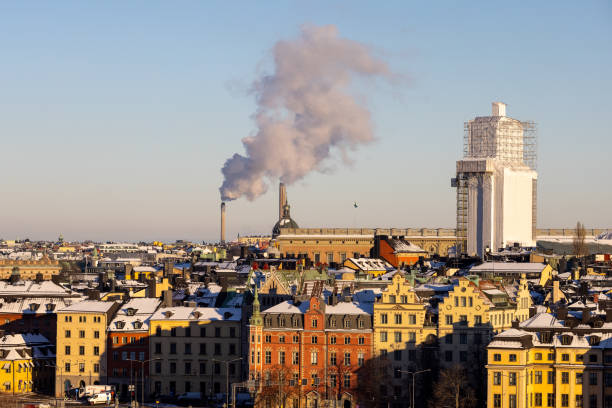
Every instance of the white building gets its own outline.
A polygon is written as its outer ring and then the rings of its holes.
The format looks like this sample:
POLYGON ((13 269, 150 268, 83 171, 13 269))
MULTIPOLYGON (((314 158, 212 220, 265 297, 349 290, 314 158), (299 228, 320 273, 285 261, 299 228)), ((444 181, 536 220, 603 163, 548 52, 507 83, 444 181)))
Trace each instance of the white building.
POLYGON ((461 248, 462 252, 466 252, 470 255, 482 255, 488 250, 494 251, 509 245, 534 246, 535 242, 537 186, 537 173, 535 169, 535 125, 530 122, 522 122, 506 116, 506 104, 499 102, 493 102, 492 116, 478 117, 465 123, 464 158, 457 162, 457 176, 452 185, 457 188, 457 237, 467 242, 467 248, 461 248))

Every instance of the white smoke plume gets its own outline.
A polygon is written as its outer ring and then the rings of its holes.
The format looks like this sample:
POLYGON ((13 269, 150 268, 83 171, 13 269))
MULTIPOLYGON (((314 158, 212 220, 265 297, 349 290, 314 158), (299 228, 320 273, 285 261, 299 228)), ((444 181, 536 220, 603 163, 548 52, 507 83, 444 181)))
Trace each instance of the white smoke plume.
POLYGON ((347 151, 374 140, 369 111, 358 103, 348 90, 354 77, 389 78, 391 74, 385 62, 373 56, 365 45, 339 36, 335 26, 309 26, 302 27, 300 36, 294 40, 277 42, 273 49, 275 72, 257 79, 253 85, 258 108, 254 116, 257 127, 255 134, 242 140, 247 155, 235 154, 226 161, 222 169, 224 181, 220 189, 222 201, 232 200, 245 196, 251 201, 267 191, 266 179, 290 184, 303 178, 313 170, 324 171, 324 163, 336 150, 346 163, 347 151))

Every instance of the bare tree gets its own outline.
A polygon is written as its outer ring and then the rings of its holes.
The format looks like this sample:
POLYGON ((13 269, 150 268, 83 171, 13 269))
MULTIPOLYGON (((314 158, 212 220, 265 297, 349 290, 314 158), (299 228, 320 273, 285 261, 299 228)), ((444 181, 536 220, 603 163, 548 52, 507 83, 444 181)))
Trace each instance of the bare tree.
POLYGON ((299 381, 292 379, 292 373, 288 368, 282 365, 277 365, 267 372, 259 390, 258 391, 255 398, 255 406, 271 406, 284 407, 289 399, 294 398, 299 396, 299 381))
POLYGON ((587 247, 585 242, 586 236, 586 231, 583 224, 578 221, 576 225, 573 241, 573 250, 576 257, 581 258, 588 255, 587 247))
POLYGON ((476 400, 473 389, 469 385, 467 376, 465 371, 460 365, 456 365, 445 370, 441 371, 439 379, 434 388, 433 398, 429 401, 430 408, 473 408, 476 404, 476 400))

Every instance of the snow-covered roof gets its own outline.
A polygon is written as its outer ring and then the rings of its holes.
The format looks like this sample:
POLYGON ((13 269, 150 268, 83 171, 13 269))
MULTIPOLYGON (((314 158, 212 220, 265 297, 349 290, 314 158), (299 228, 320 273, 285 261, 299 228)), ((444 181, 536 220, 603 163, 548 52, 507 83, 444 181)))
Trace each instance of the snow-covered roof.
POLYGON ((152 315, 151 320, 178 320, 201 321, 241 321, 241 308, 223 308, 201 307, 192 307, 178 306, 180 307, 160 308, 152 315))
POLYGON ((395 269, 386 261, 381 259, 375 258, 349 258, 348 260, 354 264, 357 268, 363 271, 386 271, 395 269))
POLYGON ((420 247, 407 241, 398 239, 387 239, 387 241, 394 251, 394 253, 426 253, 426 251, 420 247))
POLYGON ((326 315, 354 315, 369 314, 373 314, 373 303, 367 303, 345 302, 341 301, 334 305, 326 305, 325 310, 326 315))
POLYGON ((17 301, 5 302, 0 301, 0 315, 4 313, 44 314, 49 314, 56 313, 57 310, 68 306, 73 303, 74 298, 46 297, 27 297, 29 298, 18 299, 17 301))
POLYGON ((28 296, 45 297, 58 296, 63 297, 78 296, 78 294, 51 281, 42 281, 38 283, 34 281, 20 281, 13 283, 6 281, 0 281, 0 297, 5 296, 28 296))
POLYGON ((294 305, 293 301, 289 300, 280 303, 270 308, 266 309, 263 313, 291 313, 295 314, 304 313, 308 310, 309 306, 309 301, 301 302, 298 306, 294 305))
POLYGON ((69 312, 81 312, 85 313, 89 312, 96 313, 107 313, 115 304, 115 302, 110 302, 90 300, 82 300, 84 301, 77 302, 65 307, 58 310, 58 313, 69 312))
POLYGON ((518 324, 520 328, 529 328, 531 329, 536 328, 560 328, 564 327, 561 321, 559 321, 556 317, 549 313, 538 313, 530 318, 518 324))
POLYGON ((470 273, 485 272, 511 273, 515 273, 519 274, 524 273, 541 273, 547 265, 540 263, 535 263, 501 262, 486 262, 470 268, 470 273))

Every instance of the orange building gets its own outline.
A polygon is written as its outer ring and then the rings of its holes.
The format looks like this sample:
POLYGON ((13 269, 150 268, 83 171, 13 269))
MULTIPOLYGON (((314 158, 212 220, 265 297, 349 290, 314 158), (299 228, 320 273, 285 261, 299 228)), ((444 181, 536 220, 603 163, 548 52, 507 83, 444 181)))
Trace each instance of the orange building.
POLYGON ((329 403, 341 407, 353 407, 357 406, 358 370, 371 357, 373 348, 372 327, 372 314, 368 306, 349 301, 340 301, 336 295, 331 295, 327 304, 318 295, 304 301, 292 300, 283 302, 260 313, 256 294, 253 316, 249 326, 249 378, 257 381, 257 393, 256 406, 283 406, 289 408, 320 406, 329 403))
POLYGON ((426 257, 430 254, 418 246, 407 241, 401 237, 395 238, 382 235, 376 235, 374 242, 373 255, 383 259, 390 263, 394 267, 399 267, 403 265, 413 265, 418 261, 420 257, 426 257))

